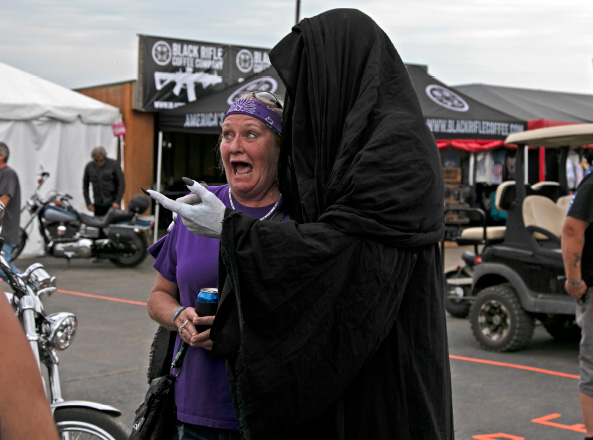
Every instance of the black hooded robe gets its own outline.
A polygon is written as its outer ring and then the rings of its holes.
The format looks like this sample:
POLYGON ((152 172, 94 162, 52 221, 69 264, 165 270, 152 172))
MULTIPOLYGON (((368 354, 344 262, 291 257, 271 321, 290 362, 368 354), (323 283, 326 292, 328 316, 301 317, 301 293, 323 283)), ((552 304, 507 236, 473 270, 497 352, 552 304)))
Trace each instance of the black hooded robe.
POLYGON ((443 233, 443 183, 438 149, 424 120, 408 74, 389 38, 370 18, 357 10, 337 9, 300 22, 269 54, 287 89, 279 177, 280 187, 289 205, 293 201, 295 222, 262 222, 228 209, 223 222, 219 284, 224 296, 211 333, 214 355, 224 354, 229 334, 237 339, 236 353, 227 356, 230 382, 243 435, 248 440, 338 440, 453 439, 452 404, 441 263, 438 243, 443 233), (234 312, 223 312, 230 302, 234 312))

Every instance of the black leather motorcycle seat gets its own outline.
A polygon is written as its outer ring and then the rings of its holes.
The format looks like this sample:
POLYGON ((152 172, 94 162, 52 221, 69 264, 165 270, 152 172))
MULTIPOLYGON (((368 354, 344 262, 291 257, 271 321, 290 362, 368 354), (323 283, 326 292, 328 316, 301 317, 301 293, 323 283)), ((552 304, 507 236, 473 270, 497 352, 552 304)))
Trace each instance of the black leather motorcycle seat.
POLYGON ((92 227, 103 228, 111 224, 132 219, 135 214, 126 210, 122 210, 110 208, 106 215, 97 217, 95 217, 85 214, 80 214, 81 221, 86 225, 92 227))

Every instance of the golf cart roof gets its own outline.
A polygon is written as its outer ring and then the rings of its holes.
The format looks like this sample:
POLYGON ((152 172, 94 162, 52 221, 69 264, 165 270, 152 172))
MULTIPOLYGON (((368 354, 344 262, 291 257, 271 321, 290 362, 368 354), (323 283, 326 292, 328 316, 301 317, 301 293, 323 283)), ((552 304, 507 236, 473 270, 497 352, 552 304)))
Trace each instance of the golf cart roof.
POLYGON ((511 134, 505 140, 505 144, 515 144, 528 145, 536 147, 545 147, 550 148, 572 146, 579 146, 593 144, 593 124, 573 124, 567 125, 530 130, 511 134))

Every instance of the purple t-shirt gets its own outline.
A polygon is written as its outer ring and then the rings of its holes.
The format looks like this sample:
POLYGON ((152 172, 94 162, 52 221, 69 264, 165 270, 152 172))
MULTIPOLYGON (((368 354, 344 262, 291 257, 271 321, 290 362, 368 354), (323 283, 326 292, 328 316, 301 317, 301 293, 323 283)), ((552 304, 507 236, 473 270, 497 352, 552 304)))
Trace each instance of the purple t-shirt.
MULTIPOLYGON (((224 360, 212 358, 210 351, 200 348, 188 347, 175 387, 175 399, 178 421, 217 429, 239 429, 239 424, 236 420, 224 360)), ((164 278, 178 285, 181 305, 194 307, 197 296, 202 288, 217 287, 219 240, 194 235, 178 220, 169 233, 154 244, 148 249, 155 259, 153 266, 164 278)), ((253 217, 260 218, 269 213, 273 205, 257 208, 243 206, 233 199, 235 209, 253 217)), ((228 195, 228 184, 217 187, 208 187, 227 207, 231 208, 228 195)), ((179 349, 180 339, 177 335, 174 354, 179 349)))

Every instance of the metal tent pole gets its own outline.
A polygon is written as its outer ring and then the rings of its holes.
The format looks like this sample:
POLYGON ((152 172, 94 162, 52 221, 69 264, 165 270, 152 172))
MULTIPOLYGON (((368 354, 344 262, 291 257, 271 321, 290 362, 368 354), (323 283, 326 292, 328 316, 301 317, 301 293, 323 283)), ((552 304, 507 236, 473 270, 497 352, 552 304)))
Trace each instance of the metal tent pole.
MULTIPOLYGON (((120 154, 122 173, 125 175, 125 167, 124 158, 125 144, 124 137, 125 136, 122 135, 118 136, 119 140, 120 154)), ((125 211, 125 200, 122 196, 121 205, 121 209, 125 211)))
MULTIPOLYGON (((155 190, 160 192, 161 182, 162 155, 163 137, 163 132, 159 130, 158 139, 157 166, 156 186, 155 190)), ((160 208, 160 204, 156 203, 155 210, 155 217, 153 238, 153 242, 156 242, 158 238, 159 218, 160 208)))
POLYGON ((523 168, 524 166, 524 172, 523 170, 524 176, 524 181, 525 185, 529 185, 528 166, 529 159, 528 154, 528 146, 526 145, 522 147, 524 148, 523 156, 524 158, 523 168))

